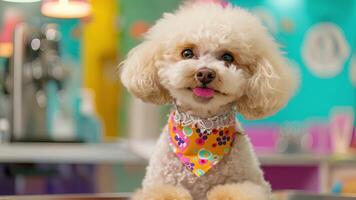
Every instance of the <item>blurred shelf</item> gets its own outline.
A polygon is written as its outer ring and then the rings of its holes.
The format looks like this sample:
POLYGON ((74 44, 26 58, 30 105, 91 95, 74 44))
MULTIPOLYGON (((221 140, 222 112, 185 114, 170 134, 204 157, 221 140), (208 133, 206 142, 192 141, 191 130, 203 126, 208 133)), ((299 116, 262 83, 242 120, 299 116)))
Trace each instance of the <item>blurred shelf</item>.
MULTIPOLYGON (((139 141, 120 140, 119 142, 115 143, 89 144, 59 143, 20 143, 0 144, 0 163, 22 163, 26 162, 41 163, 81 163, 102 164, 129 163, 146 164, 154 149, 155 141, 151 140, 139 141)), ((296 154, 284 154, 266 153, 257 155, 262 165, 267 166, 292 166, 325 165, 352 164, 356 164, 356 155, 334 155, 296 154)))
POLYGON ((133 140, 129 143, 132 150, 134 152, 141 157, 147 160, 149 160, 151 156, 153 153, 155 147, 156 141, 157 140, 150 139, 148 140, 133 140))
POLYGON ((319 164, 327 161, 329 157, 321 155, 305 154, 278 154, 271 153, 263 154, 259 153, 258 156, 261 163, 261 164, 266 165, 315 165, 319 165, 319 164))
POLYGON ((130 151, 126 141, 116 143, 94 144, 52 143, 20 143, 0 144, 0 163, 22 163, 26 162, 43 163, 90 163, 94 164, 99 163, 133 163, 142 162, 140 157, 130 151))
MULTIPOLYGON (((328 164, 328 165, 349 163, 356 164, 356 154, 342 155, 321 155, 309 153, 302 153, 292 154, 270 153, 257 153, 259 160, 262 165, 268 166, 275 165, 288 166, 288 165, 292 166, 315 165, 328 164)), ((141 157, 148 160, 152 154, 154 147, 155 141, 151 140, 147 140, 143 141, 131 141, 130 146, 135 153, 141 157)))
POLYGON ((356 155, 321 155, 309 153, 310 154, 273 154, 275 153, 261 154, 262 153, 258 154, 258 155, 260 162, 264 165, 291 165, 295 166, 302 165, 317 165, 326 164, 330 165, 347 164, 356 164, 356 155))

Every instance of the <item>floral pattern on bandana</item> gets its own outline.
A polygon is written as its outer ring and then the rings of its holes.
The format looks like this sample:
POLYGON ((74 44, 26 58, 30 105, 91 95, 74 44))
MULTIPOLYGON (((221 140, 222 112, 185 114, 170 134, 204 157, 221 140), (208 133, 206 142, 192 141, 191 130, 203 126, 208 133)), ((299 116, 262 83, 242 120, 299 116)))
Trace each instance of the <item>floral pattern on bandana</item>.
POLYGON ((206 173, 222 159, 224 155, 228 154, 231 150, 235 137, 236 133, 235 124, 225 127, 218 127, 211 130, 205 130, 201 128, 194 124, 186 125, 184 126, 174 121, 174 111, 169 117, 168 127, 169 133, 169 142, 171 147, 173 151, 184 165, 194 174, 199 177, 204 175, 206 173))

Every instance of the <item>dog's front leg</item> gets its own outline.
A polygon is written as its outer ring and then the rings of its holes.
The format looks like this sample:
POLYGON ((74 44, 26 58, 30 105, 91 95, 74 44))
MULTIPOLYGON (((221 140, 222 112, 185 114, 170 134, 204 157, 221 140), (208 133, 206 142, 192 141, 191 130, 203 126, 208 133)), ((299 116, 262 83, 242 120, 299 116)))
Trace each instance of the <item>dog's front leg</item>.
POLYGON ((248 181, 240 183, 232 184, 219 185, 210 190, 207 195, 208 199, 209 200, 270 200, 270 195, 269 191, 265 188, 261 186, 248 181))
POLYGON ((169 185, 155 185, 151 186, 145 187, 144 188, 137 191, 135 193, 131 199, 134 200, 192 200, 192 198, 190 194, 187 190, 182 187, 175 186, 169 185))

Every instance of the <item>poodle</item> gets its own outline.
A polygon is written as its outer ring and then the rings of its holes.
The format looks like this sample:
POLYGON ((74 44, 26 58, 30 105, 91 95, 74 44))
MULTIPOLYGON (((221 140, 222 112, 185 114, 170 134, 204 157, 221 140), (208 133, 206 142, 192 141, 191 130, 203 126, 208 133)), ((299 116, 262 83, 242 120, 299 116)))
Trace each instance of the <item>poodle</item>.
POLYGON ((250 13, 242 8, 214 3, 196 2, 182 5, 175 13, 165 13, 147 33, 143 42, 129 52, 127 58, 121 64, 121 79, 124 86, 135 96, 146 102, 157 104, 174 104, 167 124, 158 140, 142 184, 143 188, 137 191, 132 198, 136 200, 256 200, 267 200, 271 198, 271 187, 264 179, 260 166, 249 140, 236 118, 237 112, 247 119, 259 119, 273 114, 284 106, 292 95, 297 86, 298 80, 291 68, 286 63, 278 46, 258 19, 250 13))

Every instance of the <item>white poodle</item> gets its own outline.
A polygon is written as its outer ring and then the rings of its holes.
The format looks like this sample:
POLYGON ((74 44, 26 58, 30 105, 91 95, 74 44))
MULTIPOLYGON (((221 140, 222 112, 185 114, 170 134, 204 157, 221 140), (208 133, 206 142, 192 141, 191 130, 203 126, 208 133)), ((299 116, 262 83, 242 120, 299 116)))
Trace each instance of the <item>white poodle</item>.
POLYGON ((277 45, 257 18, 245 10, 228 5, 222 6, 215 3, 191 3, 184 5, 173 14, 166 14, 150 29, 145 37, 145 41, 132 50, 122 64, 121 78, 124 85, 133 94, 144 101, 159 104, 174 104, 168 123, 162 133, 148 166, 142 189, 135 194, 133 199, 148 200, 194 199, 199 200, 270 200, 271 190, 270 185, 266 182, 247 135, 244 134, 235 118, 236 112, 248 119, 259 119, 273 114, 285 105, 295 89, 297 84, 296 76, 286 64, 277 45))

